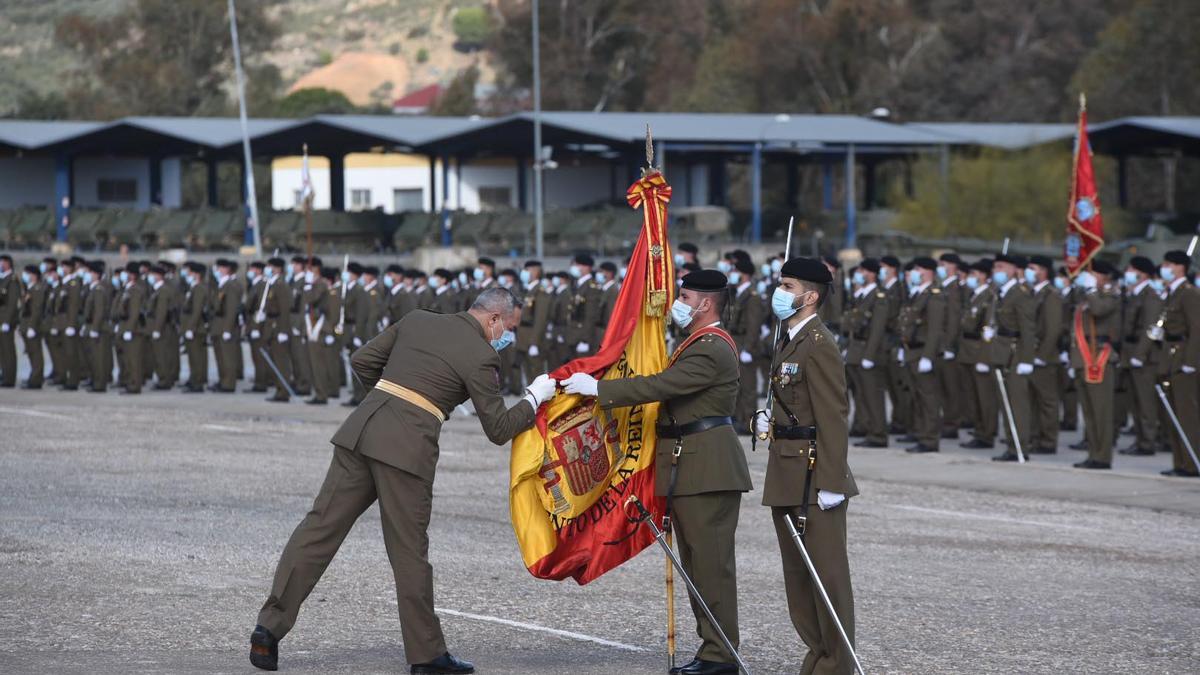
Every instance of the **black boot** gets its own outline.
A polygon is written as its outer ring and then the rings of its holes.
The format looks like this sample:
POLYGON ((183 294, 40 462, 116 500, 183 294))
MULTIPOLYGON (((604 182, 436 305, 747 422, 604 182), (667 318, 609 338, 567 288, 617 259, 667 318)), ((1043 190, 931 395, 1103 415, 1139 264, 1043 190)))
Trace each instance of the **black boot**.
POLYGON ((249 656, 251 664, 260 669, 272 671, 278 670, 278 640, 263 626, 257 625, 251 635, 251 647, 249 656))
POLYGON ((456 658, 447 652, 432 661, 420 664, 412 664, 410 671, 414 674, 449 674, 453 675, 474 673, 474 668, 472 663, 456 658))

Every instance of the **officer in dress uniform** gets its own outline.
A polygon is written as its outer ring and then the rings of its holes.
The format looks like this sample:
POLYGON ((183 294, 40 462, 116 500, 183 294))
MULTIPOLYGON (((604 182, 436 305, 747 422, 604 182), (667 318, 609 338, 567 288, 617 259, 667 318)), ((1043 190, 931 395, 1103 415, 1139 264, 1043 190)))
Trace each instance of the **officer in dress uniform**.
POLYGON ((298 396, 308 396, 311 390, 312 373, 304 321, 304 294, 306 259, 302 256, 294 256, 290 259, 287 276, 285 280, 290 288, 292 302, 289 314, 291 335, 288 344, 295 382, 294 390, 298 396))
POLYGON ((1071 345, 1070 362, 1075 371, 1083 409, 1088 458, 1073 466, 1086 469, 1110 469, 1114 442, 1113 403, 1116 375, 1113 371, 1117 358, 1114 344, 1120 333, 1120 317, 1121 299, 1112 281, 1116 270, 1109 264, 1101 260, 1094 260, 1090 270, 1080 271, 1076 277, 1077 286, 1082 290, 1071 330, 1071 345), (1094 366, 1089 373, 1089 363, 1094 366))
POLYGON ((851 642, 854 638, 854 605, 847 553, 846 515, 849 498, 859 493, 848 465, 848 404, 844 364, 833 335, 816 314, 833 278, 820 260, 795 257, 783 265, 780 284, 772 296, 772 311, 783 321, 786 334, 779 347, 772 366, 773 408, 768 415, 756 415, 755 432, 770 434, 771 438, 762 504, 771 507, 782 558, 786 594, 792 624, 808 649, 800 673, 851 674, 855 666, 818 592, 784 519, 791 518, 801 532, 815 569, 851 642))
POLYGON ((22 275, 23 294, 20 302, 19 329, 31 367, 29 378, 21 386, 25 389, 39 389, 43 386, 45 369, 43 343, 45 328, 45 306, 48 288, 42 277, 41 269, 35 265, 27 265, 22 275))
POLYGON ((991 338, 994 334, 991 318, 996 299, 992 278, 992 260, 984 258, 970 265, 965 283, 968 294, 960 325, 960 339, 957 360, 970 369, 969 391, 973 401, 970 407, 974 414, 971 424, 973 438, 960 446, 970 449, 993 449, 998 423, 998 390, 992 371, 991 338))
POLYGON ((729 275, 732 299, 729 309, 729 332, 738 348, 739 364, 739 389, 735 414, 735 428, 740 435, 750 435, 752 420, 758 399, 758 376, 754 355, 760 351, 760 329, 763 324, 764 306, 761 298, 757 295, 754 280, 754 266, 748 258, 740 257, 732 263, 733 267, 729 275))
MULTIPOLYGON (((255 261, 250 263, 245 273, 246 284, 243 308, 243 320, 250 349, 251 361, 254 367, 254 376, 252 388, 248 391, 259 393, 267 392, 269 383, 274 379, 269 372, 269 368, 262 359, 260 349, 267 345, 263 332, 263 325, 265 321, 265 312, 262 311, 265 293, 267 286, 264 273, 265 265, 262 261, 255 261)), ((239 347, 238 354, 242 353, 239 347)))
POLYGON ((20 303, 24 292, 14 269, 13 259, 4 253, 0 258, 0 387, 16 387, 17 356, 15 335, 17 331, 20 315, 20 303))
POLYGON ((209 287, 205 280, 205 267, 197 262, 188 262, 183 267, 182 276, 187 286, 181 309, 181 329, 189 370, 188 380, 182 389, 186 393, 203 393, 208 382, 208 353, 207 349, 209 302, 209 287))
POLYGON ((140 265, 131 261, 119 275, 122 287, 115 314, 117 336, 122 345, 122 373, 124 377, 124 394, 140 394, 145 380, 144 368, 145 360, 143 353, 146 348, 146 332, 144 312, 147 301, 146 286, 142 284, 139 278, 140 265))
POLYGON ((570 307, 569 320, 566 343, 571 353, 569 357, 588 355, 598 349, 599 345, 595 343, 595 328, 598 322, 601 291, 592 273, 595 262, 591 255, 583 254, 575 255, 569 274, 575 279, 570 307))
POLYGON ((538 373, 547 372, 547 347, 546 334, 551 314, 553 298, 547 291, 542 276, 542 263, 537 260, 527 260, 520 274, 521 290, 519 296, 523 298, 524 305, 521 320, 516 332, 517 337, 516 350, 526 381, 532 381, 538 373))
POLYGON ((900 277, 900 260, 894 256, 886 255, 880 259, 881 267, 879 277, 879 282, 888 297, 888 320, 887 329, 889 348, 889 357, 883 365, 887 378, 887 388, 891 404, 891 422, 889 426, 889 434, 906 434, 910 431, 911 401, 908 371, 892 356, 898 348, 899 338, 897 323, 900 313, 906 302, 905 285, 900 277))
POLYGON ((943 328, 942 360, 937 369, 942 411, 942 422, 941 439, 958 439, 959 428, 969 416, 967 411, 969 372, 956 358, 960 348, 960 326, 966 303, 966 293, 959 275, 964 263, 960 257, 953 253, 944 253, 938 259, 937 277, 945 300, 945 310, 943 328))
MULTIPOLYGON (((715 269, 686 274, 671 310, 673 322, 689 334, 673 354, 670 365, 657 375, 598 381, 585 373, 576 373, 563 382, 566 392, 596 397, 603 408, 623 407, 656 401, 663 401, 657 433, 660 440, 656 457, 656 494, 667 498, 667 511, 676 534, 682 565, 736 650, 739 641, 735 552, 735 535, 742 495, 752 487, 743 449, 731 424, 738 392, 739 364, 734 340, 719 325, 727 294, 727 277, 715 269)), ((693 601, 692 606, 702 644, 692 662, 671 670, 672 674, 703 675, 737 672, 737 666, 698 604, 693 601)))
POLYGON ((899 336, 903 358, 912 387, 913 400, 910 430, 917 443, 906 451, 913 453, 938 452, 942 428, 938 377, 934 367, 941 364, 943 352, 943 332, 945 327, 946 301, 940 286, 934 279, 938 262, 928 257, 918 257, 913 262, 913 267, 908 273, 909 299, 898 323, 899 336))
POLYGON ((1007 439, 1007 451, 992 459, 996 461, 1018 461, 1014 443, 1018 439, 1024 452, 1030 447, 1031 413, 1029 402, 1029 379, 1033 372, 1034 351, 1036 335, 1035 321, 1036 307, 1029 287, 1021 282, 1022 274, 1018 271, 1026 264, 1022 257, 1002 253, 996 256, 993 266, 993 280, 997 287, 997 298, 992 324, 984 328, 984 338, 991 341, 992 366, 1001 369, 1017 432, 1017 438, 1013 439, 1006 412, 1004 429, 1007 439))
POLYGON ((279 374, 272 368, 270 380, 275 386, 275 394, 267 400, 277 402, 286 402, 291 398, 287 388, 293 384, 293 370, 290 345, 292 323, 290 313, 293 302, 292 289, 285 279, 285 260, 275 257, 268 260, 264 273, 266 285, 262 305, 262 315, 264 319, 262 326, 263 341, 279 374))
POLYGON ((1134 413, 1136 440, 1131 447, 1120 450, 1121 455, 1154 455, 1160 426, 1158 422, 1161 406, 1154 389, 1156 370, 1159 364, 1160 347, 1148 333, 1162 315, 1163 301, 1159 291, 1161 283, 1157 277, 1157 270, 1152 260, 1143 256, 1134 256, 1125 271, 1128 298, 1123 319, 1123 348, 1121 354, 1122 365, 1128 375, 1134 413))
MULTIPOLYGON (((1173 250, 1165 254, 1160 273, 1167 286, 1167 295, 1162 319, 1161 334, 1164 352, 1159 374, 1173 409, 1194 451, 1200 453, 1200 383, 1197 371, 1200 367, 1200 290, 1187 279, 1191 258, 1185 251, 1173 250)), ((1177 431, 1171 426, 1170 435, 1173 457, 1172 468, 1161 473, 1169 476, 1198 477, 1198 468, 1187 451, 1177 431)))
POLYGON ((312 387, 313 396, 306 403, 314 405, 325 405, 330 398, 337 398, 339 390, 338 363, 338 324, 342 309, 342 299, 339 285, 339 269, 322 267, 318 261, 312 264, 306 275, 306 333, 313 374, 312 387))
POLYGON ((212 307, 213 315, 210 328, 214 353, 218 371, 218 382, 210 387, 211 391, 222 393, 234 393, 237 380, 241 377, 240 341, 238 320, 242 296, 244 291, 241 281, 236 278, 238 262, 218 258, 215 265, 215 280, 216 285, 212 307))
POLYGON ((450 655, 434 608, 432 568, 428 561, 428 536, 440 427, 455 407, 470 398, 489 441, 502 445, 533 424, 537 406, 554 395, 556 383, 543 374, 531 384, 524 398, 506 410, 498 385, 499 350, 510 344, 521 313, 519 302, 509 291, 497 288, 481 293, 469 311, 448 316, 417 310, 353 353, 351 366, 370 392, 333 436, 334 458, 311 510, 289 538, 276 570, 271 592, 261 610, 251 638, 250 663, 272 671, 278 666, 278 642, 292 629, 300 609, 359 516, 378 500, 388 557, 393 569, 405 654, 413 673, 472 673, 473 666, 450 655))
POLYGON ((879 448, 888 447, 887 424, 885 406, 886 375, 883 369, 887 359, 887 346, 888 298, 877 282, 880 265, 878 259, 868 258, 863 260, 853 274, 856 289, 848 311, 843 314, 843 324, 847 331, 848 338, 846 356, 848 375, 854 384, 855 420, 866 438, 856 447, 879 448))
POLYGON ((444 268, 437 268, 429 281, 434 295, 431 310, 437 313, 450 314, 457 312, 457 302, 452 284, 454 278, 452 273, 444 268))
POLYGON ((111 314, 113 287, 104 277, 105 264, 101 259, 85 263, 85 275, 84 280, 87 285, 81 329, 81 336, 87 346, 85 351, 90 383, 88 390, 94 393, 106 392, 112 373, 112 347, 111 314))
POLYGON ((150 343, 155 355, 154 360, 157 379, 154 390, 170 390, 176 385, 172 377, 177 368, 173 368, 173 363, 178 360, 179 341, 171 303, 172 291, 165 278, 165 270, 156 264, 149 269, 149 277, 150 293, 147 312, 150 343))
POLYGON ((1062 297, 1052 282, 1054 270, 1053 262, 1046 256, 1032 256, 1025 273, 1031 289, 1036 309, 1035 313, 1036 341, 1033 373, 1030 378, 1032 439, 1028 452, 1032 454, 1053 454, 1057 452, 1060 398, 1059 387, 1059 347, 1063 330, 1062 321, 1063 316, 1062 297))

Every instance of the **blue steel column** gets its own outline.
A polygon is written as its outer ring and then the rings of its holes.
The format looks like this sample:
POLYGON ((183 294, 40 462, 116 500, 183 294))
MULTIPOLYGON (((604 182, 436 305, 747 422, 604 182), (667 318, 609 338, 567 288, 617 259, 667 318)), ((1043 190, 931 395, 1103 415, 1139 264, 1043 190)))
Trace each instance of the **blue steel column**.
POLYGON ((752 190, 752 208, 751 239, 752 243, 761 243, 762 233, 762 143, 756 143, 753 148, 751 156, 752 172, 751 186, 752 190))
POLYGON ((437 158, 433 155, 429 155, 429 213, 437 212, 436 166, 437 158))
POLYGON ((55 204, 56 242, 66 242, 69 225, 69 219, 72 189, 72 161, 70 157, 64 154, 56 155, 55 164, 55 204))
POLYGON ((528 169, 527 162, 525 157, 516 157, 517 171, 517 187, 518 207, 521 212, 528 212, 528 195, 527 197, 528 169))
POLYGON ((332 154, 329 156, 330 172, 330 186, 331 210, 337 212, 345 212, 345 174, 344 155, 338 154, 332 154))
POLYGON ((846 248, 856 248, 856 199, 855 176, 855 147, 852 143, 847 145, 845 157, 845 205, 846 227, 846 248))
POLYGON ((218 205, 218 166, 216 160, 212 158, 205 159, 206 169, 207 206, 215 209, 218 205))
POLYGON ((162 196, 162 159, 156 156, 149 158, 149 203, 152 205, 160 205, 163 203, 162 196))

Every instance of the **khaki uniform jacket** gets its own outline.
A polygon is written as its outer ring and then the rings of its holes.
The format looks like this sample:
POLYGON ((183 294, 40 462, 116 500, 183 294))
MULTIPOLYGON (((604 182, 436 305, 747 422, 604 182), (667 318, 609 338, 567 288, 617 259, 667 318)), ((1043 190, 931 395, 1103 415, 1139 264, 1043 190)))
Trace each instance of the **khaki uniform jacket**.
POLYGON ((497 445, 510 441, 516 434, 533 425, 535 410, 524 398, 511 408, 506 408, 500 393, 500 355, 491 347, 479 322, 467 312, 445 315, 416 310, 352 354, 350 366, 370 391, 333 436, 331 442, 432 482, 438 459, 441 421, 426 410, 374 387, 381 378, 420 393, 448 417, 455 407, 470 398, 487 438, 497 445))
MULTIPOLYGON (((705 417, 734 415, 739 385, 739 362, 736 354, 722 338, 706 334, 690 344, 668 368, 657 374, 617 380, 600 380, 597 398, 603 408, 623 407, 658 401, 663 403, 659 411, 660 425, 674 419, 676 424, 683 425, 705 417)), ((744 451, 732 426, 725 425, 684 437, 677 467, 678 472, 674 495, 683 496, 722 491, 750 491, 752 487, 744 451)), ((659 439, 656 448, 656 495, 665 496, 669 487, 671 458, 675 443, 674 439, 659 439)))
MULTIPOLYGON (((244 303, 242 309, 246 334, 249 335, 250 331, 256 329, 263 333, 264 322, 259 322, 258 317, 259 310, 262 305, 263 292, 266 287, 265 281, 260 277, 246 290, 244 303)), ((233 283, 231 280, 227 286, 233 283)))
POLYGON ((1200 290, 1190 282, 1185 281, 1173 290, 1169 290, 1165 303, 1163 331, 1165 340, 1163 348, 1165 352, 1160 368, 1163 375, 1169 377, 1179 372, 1184 365, 1194 368, 1200 369, 1200 290))
POLYGON ((1036 333, 1035 358, 1040 359, 1047 364, 1057 363, 1063 329, 1072 330, 1071 326, 1063 326, 1063 297, 1053 283, 1047 282, 1041 289, 1033 292, 1036 309, 1035 317, 1036 333))
POLYGON ((1121 354, 1122 364, 1127 367, 1131 358, 1136 358, 1145 365, 1155 365, 1159 362, 1159 345, 1150 338, 1148 331, 1159 319, 1162 315, 1164 304, 1162 297, 1147 283, 1138 293, 1129 295, 1123 318, 1123 341, 1121 354))
POLYGON ((941 288, 931 282, 926 288, 911 296, 907 305, 903 308, 897 322, 900 344, 904 349, 904 363, 909 364, 917 363, 921 358, 927 358, 936 363, 942 355, 943 333, 945 326, 945 298, 941 288))
POLYGON ((600 305, 597 313, 594 334, 594 340, 591 344, 593 350, 598 350, 605 334, 621 287, 619 282, 611 281, 602 286, 598 286, 598 294, 600 305))
POLYGON ((844 332, 843 323, 845 319, 844 315, 848 308, 848 298, 845 290, 844 277, 841 271, 837 271, 833 276, 828 295, 818 310, 818 315, 828 328, 836 334, 844 332))
POLYGON ((385 315, 386 309, 384 295, 386 290, 381 284, 377 283, 369 289, 363 286, 355 286, 359 293, 354 336, 360 339, 364 345, 380 333, 380 322, 385 315))
POLYGON ((0 323, 8 323, 11 329, 15 329, 20 313, 20 306, 23 293, 21 284, 16 271, 12 271, 8 276, 0 280, 0 323))
POLYGON ((454 314, 458 312, 458 298, 454 290, 448 287, 441 287, 435 293, 431 310, 437 313, 444 314, 454 314))
POLYGON ((967 289, 966 307, 960 319, 958 362, 969 365, 973 365, 981 362, 990 364, 990 344, 984 341, 982 335, 983 330, 989 323, 995 290, 991 284, 987 284, 977 293, 972 289, 967 289))
POLYGON ((957 354, 960 348, 961 328, 960 329, 963 314, 966 308, 966 298, 968 291, 957 277, 953 277, 946 280, 941 289, 945 299, 944 326, 942 334, 942 350, 957 354))
POLYGON ((266 293, 266 300, 263 310, 266 316, 261 331, 265 338, 275 339, 278 334, 290 334, 291 324, 292 290, 283 278, 277 278, 264 289, 266 293))
POLYGON ((755 355, 760 347, 760 331, 763 321, 765 308, 762 302, 755 292, 754 283, 749 283, 741 290, 737 292, 730 306, 728 329, 736 344, 739 351, 745 351, 755 355))
POLYGON ((313 285, 314 293, 309 310, 314 328, 323 316, 324 320, 318 332, 323 345, 325 336, 338 336, 337 329, 342 307, 341 287, 337 284, 331 285, 323 281, 313 285))
POLYGON ((566 342, 573 350, 578 343, 587 343, 591 349, 595 350, 599 346, 595 343, 595 328, 599 321, 602 291, 591 276, 576 285, 570 301, 568 329, 566 335, 566 342))
POLYGON ((148 303, 149 307, 148 313, 149 319, 149 331, 164 334, 175 325, 171 300, 173 291, 169 282, 164 281, 158 289, 152 289, 148 303))
MULTIPOLYGON (((1020 363, 1033 364, 1036 335, 1035 317, 1036 311, 1035 301, 1029 288, 1018 280, 996 301, 995 320, 996 334, 992 342, 992 365, 999 367, 1014 367, 1020 363)), ((1001 289, 996 289, 998 295, 1001 289)))
MULTIPOLYGON (((771 379, 775 400, 772 413, 775 423, 817 426, 816 461, 807 504, 816 504, 818 489, 853 497, 859 492, 848 464, 848 400, 844 366, 834 336, 818 317, 810 320, 777 354, 772 362, 771 379), (784 364, 795 364, 795 373, 785 373, 784 364), (795 417, 794 423, 785 410, 785 406, 795 417)), ((772 439, 770 446, 762 505, 788 507, 803 504, 809 440, 772 439)))
MULTIPOLYGON (((1079 307, 1083 310, 1082 323, 1084 337, 1089 345, 1094 344, 1094 352, 1097 356, 1103 348, 1105 342, 1113 343, 1109 363, 1117 361, 1116 344, 1120 334, 1121 312, 1121 299, 1115 287, 1110 285, 1104 288, 1091 290, 1079 297, 1079 307)), ((1071 367, 1078 369, 1084 367, 1084 361, 1074 333, 1074 321, 1071 322, 1070 361, 1071 367)))
POLYGON ((847 355, 846 360, 849 365, 862 366, 862 360, 866 359, 881 365, 885 363, 887 356, 887 328, 889 304, 887 294, 876 285, 870 291, 854 300, 852 306, 843 315, 843 326, 848 334, 847 355))
POLYGON ((84 302, 82 332, 94 331, 98 333, 108 333, 111 319, 111 300, 112 286, 106 282, 97 282, 89 289, 84 302))
POLYGON ((397 285, 390 289, 386 289, 386 310, 383 315, 389 326, 397 322, 410 312, 417 308, 416 296, 401 286, 397 285))
POLYGON ((185 294, 181 310, 181 333, 192 331, 194 336, 203 338, 206 328, 206 319, 209 289, 207 285, 200 283, 188 288, 185 294))
POLYGON ((145 333, 145 324, 143 315, 147 302, 146 286, 139 281, 125 285, 119 297, 114 318, 117 322, 117 333, 131 332, 135 335, 145 333))
POLYGON ((241 282, 236 279, 231 279, 215 291, 213 301, 213 315, 210 327, 214 340, 221 339, 223 334, 227 332, 236 336, 238 325, 238 317, 243 289, 241 282))
MULTIPOLYGON (((29 328, 33 328, 39 337, 44 333, 45 321, 45 305, 48 293, 48 285, 40 280, 26 289, 20 307, 19 329, 22 336, 26 335, 29 328)), ((15 306, 16 299, 14 295, 13 301, 15 306)), ((10 287, 10 292, 14 291, 10 287)))
POLYGON ((426 285, 419 288, 414 288, 410 293, 413 299, 413 309, 429 310, 433 307, 434 301, 434 291, 426 285))
POLYGON ((525 290, 522 298, 524 305, 520 322, 516 330, 516 349, 523 353, 528 351, 529 347, 534 345, 538 346, 539 352, 545 353, 545 340, 546 328, 550 320, 551 305, 554 297, 545 291, 540 280, 535 283, 534 288, 525 290))
MULTIPOLYGON (((552 291, 553 299, 550 318, 552 340, 557 343, 566 344, 569 331, 570 316, 574 295, 570 288, 564 287, 552 291)), ((575 345, 569 345, 573 349, 575 345)))
POLYGON ((60 285, 55 300, 54 315, 51 327, 57 329, 61 335, 67 327, 78 328, 81 323, 82 301, 82 283, 78 276, 74 276, 60 285))

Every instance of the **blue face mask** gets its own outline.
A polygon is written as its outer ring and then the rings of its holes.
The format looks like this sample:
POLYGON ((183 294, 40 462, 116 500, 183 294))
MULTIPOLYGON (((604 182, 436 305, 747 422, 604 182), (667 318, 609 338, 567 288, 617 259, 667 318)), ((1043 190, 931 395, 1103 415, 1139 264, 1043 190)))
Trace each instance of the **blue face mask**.
POLYGON ((266 280, 274 280, 277 274, 274 267, 267 267, 264 272, 266 280))
POLYGON ((732 265, 728 261, 724 260, 720 260, 717 264, 718 270, 724 274, 728 274, 732 269, 732 265))
POLYGON ((776 288, 773 293, 771 300, 772 308, 773 313, 781 320, 785 320, 797 313, 798 309, 793 306, 797 296, 781 288, 776 288))
POLYGON ((32 279, 31 275, 27 272, 22 272, 21 278, 23 285, 28 286, 32 285, 32 279))
POLYGON ((741 278, 741 273, 734 271, 736 272, 730 272, 728 276, 728 280, 730 284, 735 285, 740 284, 741 278))
POLYGON ((770 264, 771 271, 776 274, 777 274, 781 271, 783 263, 781 260, 775 259, 770 264))
POLYGON ((759 295, 764 295, 767 288, 768 288, 768 284, 765 280, 763 281, 759 281, 756 286, 756 290, 759 295))
POLYGON ((771 264, 763 264, 760 268, 760 272, 764 278, 771 276, 771 264))
POLYGON ((890 276, 890 268, 886 267, 881 267, 878 276, 879 279, 886 282, 890 276))
POLYGON ((515 342, 515 334, 510 330, 505 330, 498 338, 490 341, 491 346, 498 352, 509 346, 515 342))
POLYGON ((1026 268, 1024 271, 1024 278, 1026 283, 1032 285, 1036 283, 1036 271, 1030 268, 1026 268))
POLYGON ((529 284, 531 280, 531 274, 528 269, 524 269, 519 272, 519 276, 522 284, 529 284))
POLYGON ((1131 287, 1136 285, 1138 282, 1137 273, 1132 271, 1127 271, 1124 275, 1124 282, 1126 285, 1131 287))
POLYGON ((681 328, 686 328, 692 321, 695 310, 680 299, 676 299, 673 303, 671 309, 672 321, 681 328))
POLYGON ((348 285, 351 280, 351 273, 347 271, 343 271, 341 275, 342 282, 348 285))
POLYGON ((922 280, 920 272, 915 269, 909 271, 908 278, 909 284, 913 287, 920 286, 922 280))
POLYGON ((1067 286, 1067 281, 1062 277, 1056 277, 1054 280, 1054 284, 1056 288, 1060 290, 1064 290, 1067 286))
POLYGON ((936 274, 939 280, 944 280, 948 277, 948 273, 945 267, 939 265, 936 269, 936 274))
POLYGON ((1157 279, 1153 279, 1148 283, 1156 292, 1160 293, 1164 290, 1164 286, 1161 280, 1157 279))
POLYGON ((855 285, 862 286, 866 284, 866 280, 864 275, 862 272, 856 271, 853 275, 853 282, 855 285))
POLYGON ((1007 272, 998 270, 994 271, 992 276, 993 280, 997 285, 1002 286, 1006 284, 1009 280, 1007 272))
POLYGON ((120 278, 118 277, 112 277, 110 281, 115 288, 119 288, 121 284, 122 283, 120 278))
POLYGON ((1169 284, 1175 280, 1175 274, 1173 268, 1172 268, 1165 265, 1160 268, 1160 276, 1162 277, 1163 281, 1169 284))
POLYGON ((122 284, 128 283, 129 279, 129 275, 128 271, 120 271, 119 277, 122 284))
POLYGON ((685 264, 685 257, 681 254, 674 254, 673 259, 675 266, 681 266, 685 264))
POLYGON ((383 282, 386 288, 392 288, 395 282, 393 276, 389 275, 384 275, 383 282))
POLYGON ((968 276, 965 283, 968 288, 974 290, 978 288, 980 284, 979 279, 974 276, 968 276))
POLYGON ((255 282, 258 276, 255 272, 251 271, 247 271, 246 274, 247 281, 251 283, 255 282))
POLYGON ((475 268, 472 273, 474 280, 478 281, 482 281, 484 278, 484 271, 480 268, 475 268))
POLYGON ((89 272, 83 272, 82 279, 85 284, 90 285, 94 279, 93 275, 89 272))

